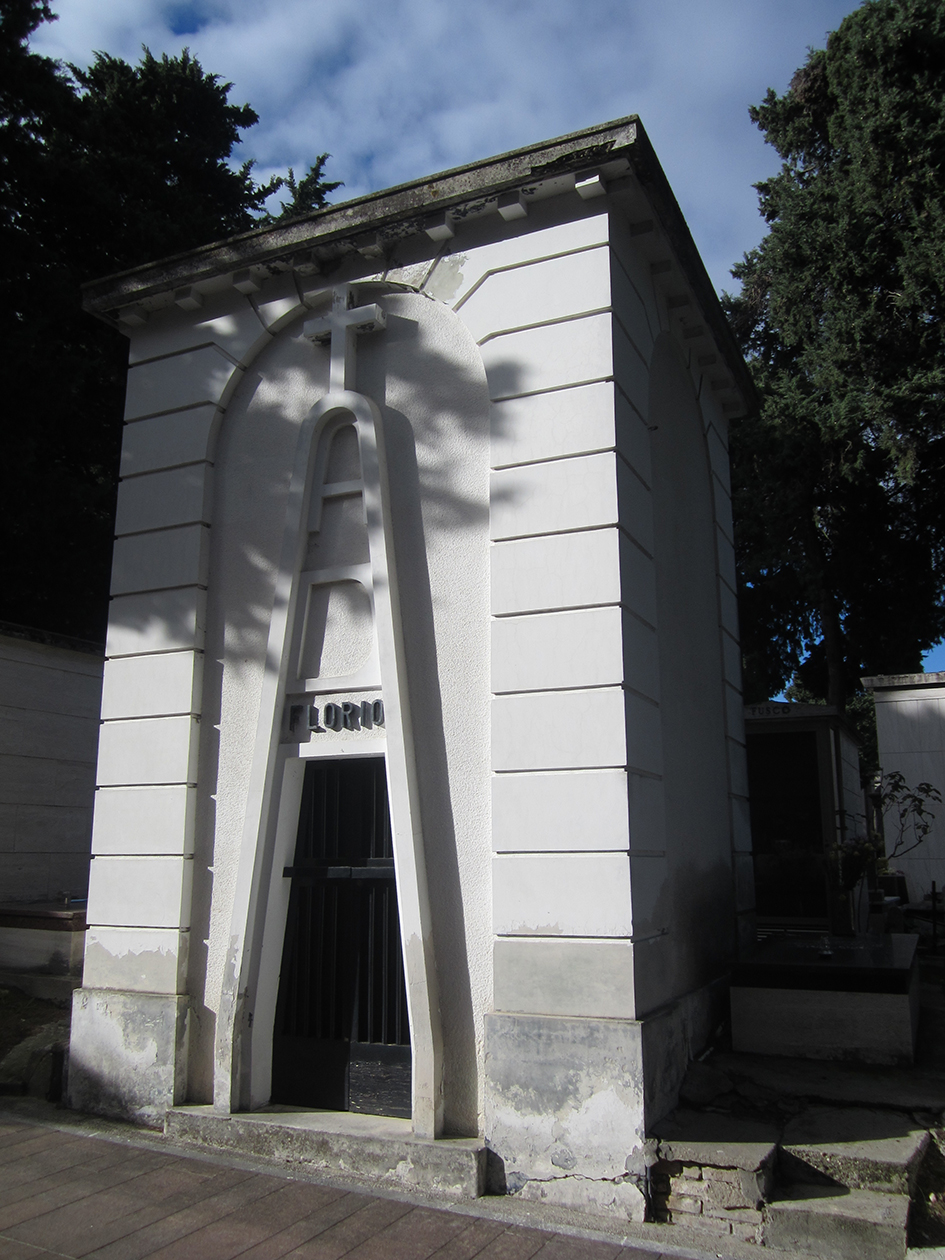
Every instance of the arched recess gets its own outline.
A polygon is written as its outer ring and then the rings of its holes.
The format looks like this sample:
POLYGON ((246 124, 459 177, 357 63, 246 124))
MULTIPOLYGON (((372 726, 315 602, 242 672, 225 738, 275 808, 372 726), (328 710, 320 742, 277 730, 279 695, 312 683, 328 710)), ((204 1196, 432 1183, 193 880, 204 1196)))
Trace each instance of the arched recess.
POLYGON ((642 1010, 647 1008, 647 989, 681 995, 715 978, 728 963, 734 926, 725 705, 720 617, 716 514, 709 454, 700 404, 676 341, 665 332, 656 339, 650 365, 649 422, 651 439, 653 508, 667 868, 661 892, 661 920, 671 928, 666 947, 651 953, 637 980, 642 1010), (693 921, 701 924, 700 933, 692 930, 693 921), (680 951, 678 941, 691 942, 680 951))
POLYGON ((300 429, 288 498, 283 545, 276 585, 258 727, 231 923, 230 950, 217 1026, 215 1104, 227 1111, 267 1102, 269 1044, 273 1022, 259 987, 261 967, 272 960, 280 936, 278 916, 267 916, 274 849, 297 818, 301 776, 297 760, 290 768, 280 737, 287 699, 307 689, 309 680, 300 679, 305 604, 320 581, 359 582, 358 568, 369 567, 369 582, 360 579, 373 604, 377 654, 361 664, 360 675, 375 669, 384 696, 388 784, 413 1053, 413 1116, 415 1132, 432 1137, 442 1128, 441 1049, 436 981, 417 786, 393 550, 385 449, 380 413, 372 400, 351 391, 332 391, 313 407, 300 429), (350 424, 356 433, 369 552, 367 564, 312 572, 304 566, 311 511, 324 511, 326 485, 326 461, 333 433, 350 424), (313 506, 313 485, 319 497, 313 506))

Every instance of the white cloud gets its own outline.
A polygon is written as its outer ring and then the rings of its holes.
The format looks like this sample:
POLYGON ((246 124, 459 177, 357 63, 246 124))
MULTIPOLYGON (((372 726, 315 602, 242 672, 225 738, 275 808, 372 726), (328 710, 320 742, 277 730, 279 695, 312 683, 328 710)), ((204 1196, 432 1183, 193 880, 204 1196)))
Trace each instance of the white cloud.
POLYGON ((689 222, 709 272, 719 287, 729 284, 728 268, 763 235, 752 184, 776 169, 776 159, 748 120, 747 110, 771 85, 782 92, 798 64, 856 4, 841 0, 665 0, 659 7, 640 0, 525 0, 334 0, 58 0, 59 21, 36 32, 34 50, 84 65, 98 49, 135 61, 144 43, 156 54, 190 47, 206 67, 234 84, 231 100, 252 103, 261 121, 246 137, 242 157, 255 157, 260 176, 292 165, 300 172, 318 152, 331 151, 330 176, 345 181, 344 197, 357 195, 630 113, 639 113, 689 222))

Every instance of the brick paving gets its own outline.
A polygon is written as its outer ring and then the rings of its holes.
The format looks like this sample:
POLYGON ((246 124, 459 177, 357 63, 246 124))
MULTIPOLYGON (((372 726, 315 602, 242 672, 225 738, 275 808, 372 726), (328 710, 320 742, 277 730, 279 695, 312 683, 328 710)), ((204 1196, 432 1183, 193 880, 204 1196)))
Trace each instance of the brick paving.
POLYGON ((657 1251, 549 1231, 324 1185, 231 1167, 225 1162, 159 1149, 140 1149, 121 1142, 56 1129, 13 1116, 0 1116, 0 1260, 38 1260, 49 1256, 88 1260, 283 1260, 499 1260, 661 1260, 657 1251))

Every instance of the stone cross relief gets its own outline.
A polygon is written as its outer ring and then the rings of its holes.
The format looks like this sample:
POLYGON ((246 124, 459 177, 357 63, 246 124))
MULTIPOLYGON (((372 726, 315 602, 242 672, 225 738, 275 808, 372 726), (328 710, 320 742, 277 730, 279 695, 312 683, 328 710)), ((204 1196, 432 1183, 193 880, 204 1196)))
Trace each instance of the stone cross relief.
POLYGON ((332 307, 327 315, 307 320, 303 327, 303 335, 317 344, 330 343, 329 393, 356 389, 355 354, 355 342, 357 334, 386 329, 386 313, 376 304, 351 308, 352 294, 349 284, 342 284, 332 288, 332 307))

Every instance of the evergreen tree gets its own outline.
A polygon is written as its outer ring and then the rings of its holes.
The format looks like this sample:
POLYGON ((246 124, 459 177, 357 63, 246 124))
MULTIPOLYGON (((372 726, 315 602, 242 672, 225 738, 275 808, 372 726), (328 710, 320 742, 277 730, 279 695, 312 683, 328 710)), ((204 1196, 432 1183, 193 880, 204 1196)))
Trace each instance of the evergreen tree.
MULTIPOLYGON (((3 580, 0 584, 0 619, 99 641, 104 638, 127 349, 126 338, 81 311, 81 282, 197 247, 270 221, 263 203, 289 181, 282 177, 257 185, 249 163, 234 170, 228 160, 242 133, 258 120, 250 106, 229 103, 230 89, 185 50, 179 57, 155 59, 146 49, 137 67, 100 52, 88 70, 63 66, 28 51, 28 39, 42 22, 55 19, 44 0, 0 0, 0 235, 5 263, 0 279, 0 325, 4 347, 4 460, 0 462, 3 580)), ((320 208, 335 184, 323 180, 324 153, 301 181, 289 183, 294 215, 320 208)))
POLYGON ((746 698, 759 699, 775 694, 792 678, 841 708, 863 674, 921 670, 921 655, 945 633, 942 598, 945 581, 945 159, 945 9, 939 0, 866 0, 829 38, 826 49, 813 51, 782 97, 770 91, 751 116, 784 160, 779 174, 757 186, 769 234, 733 271, 742 291, 725 302, 762 396, 761 414, 733 426, 732 453, 746 698))
POLYGON ((329 155, 322 153, 310 167, 308 173, 301 180, 297 180, 293 168, 289 166, 288 175, 280 180, 281 186, 285 187, 291 195, 291 201, 281 203, 280 213, 277 217, 281 220, 303 216, 323 207, 326 203, 326 193, 340 187, 340 183, 326 183, 323 178, 323 169, 329 155))

